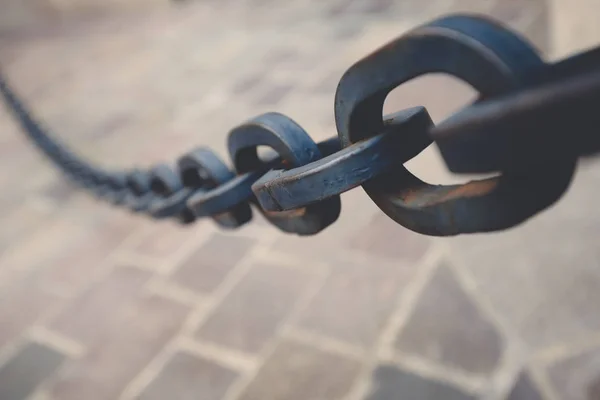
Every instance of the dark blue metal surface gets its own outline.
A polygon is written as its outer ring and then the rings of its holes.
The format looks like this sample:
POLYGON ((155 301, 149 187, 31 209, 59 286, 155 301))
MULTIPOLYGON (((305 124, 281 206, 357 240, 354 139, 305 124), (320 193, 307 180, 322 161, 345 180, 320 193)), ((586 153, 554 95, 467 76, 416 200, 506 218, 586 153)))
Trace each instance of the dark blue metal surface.
POLYGON ((134 169, 126 175, 125 182, 128 188, 135 194, 139 196, 143 195, 150 192, 151 188, 150 189, 151 175, 144 171, 138 169, 134 169))
POLYGON ((253 194, 251 188, 252 184, 264 174, 268 169, 261 170, 238 175, 213 189, 197 193, 189 199, 188 205, 198 217, 204 217, 212 215, 225 213, 234 207, 243 204, 250 208, 246 203, 252 200, 253 194))
POLYGON ((236 170, 239 174, 259 169, 264 168, 265 161, 260 158, 257 152, 258 146, 267 146, 274 150, 278 156, 292 167, 297 167, 321 158, 321 154, 317 145, 302 127, 285 115, 278 113, 266 113, 252 119, 230 131, 228 138, 228 149, 236 170))
POLYGON ((158 164, 150 170, 150 188, 157 198, 153 200, 148 208, 148 213, 154 217, 161 218, 176 216, 177 220, 183 224, 188 224, 194 221, 195 217, 193 213, 186 205, 187 198, 192 194, 192 191, 185 190, 182 182, 179 173, 166 164, 158 164))
POLYGON ((164 198, 158 199, 152 202, 148 208, 148 213, 156 218, 167 218, 176 215, 182 215, 187 216, 186 212, 187 208, 186 203, 189 198, 193 193, 192 189, 182 189, 164 198))
POLYGON ((341 142, 337 136, 335 136, 318 143, 317 142, 317 146, 320 152, 322 157, 326 157, 331 155, 342 150, 341 142))
POLYGON ((127 207, 132 211, 138 213, 146 212, 151 206, 153 202, 156 198, 153 193, 148 193, 143 195, 133 195, 127 202, 127 207))
MULTIPOLYGON (((238 175, 231 179, 212 189, 197 193, 188 201, 189 207, 195 212, 198 217, 214 215, 217 214, 221 219, 226 211, 240 204, 249 203, 256 203, 252 189, 252 185, 268 171, 273 168, 281 167, 281 159, 278 157, 270 157, 271 161, 265 162, 259 170, 238 175)), ((317 146, 323 155, 330 155, 340 150, 339 138, 335 137, 319 143, 317 146)))
MULTIPOLYGON (((283 166, 289 168, 297 168, 322 158, 319 148, 303 129, 291 119, 281 114, 275 113, 268 113, 257 117, 239 126, 231 131, 228 137, 228 149, 236 169, 239 174, 260 170, 265 167, 265 161, 261 160, 257 152, 258 146, 267 146, 274 150, 282 160, 283 166)), ((290 212, 268 212, 259 208, 267 220, 285 232, 301 235, 315 234, 323 230, 338 218, 341 208, 339 196, 335 196, 321 202, 290 212)))
POLYGON ((158 195, 165 197, 177 192, 183 188, 183 184, 177 172, 169 166, 165 164, 159 164, 150 169, 150 187, 152 191, 158 195))
POLYGON ((151 191, 150 184, 151 178, 151 174, 145 171, 138 169, 133 169, 125 175, 124 183, 129 191, 129 193, 124 202, 127 208, 134 212, 140 212, 147 211, 156 197, 151 191))
MULTIPOLYGON (((479 17, 453 16, 437 20, 408 32, 357 63, 346 72, 339 83, 335 99, 335 117, 340 139, 345 147, 383 131, 382 110, 386 96, 396 87, 418 76, 436 72, 449 74, 467 82, 480 93, 480 100, 500 95, 522 85, 545 65, 537 53, 522 39, 499 25, 479 17)), ((444 236, 504 229, 520 223, 556 201, 567 188, 574 171, 575 161, 568 159, 517 175, 506 174, 502 177, 472 182, 462 185, 440 186, 430 185, 418 179, 402 166, 363 185, 370 197, 388 216, 409 229, 429 235, 444 236)))
POLYGON ((224 190, 233 189, 229 194, 239 193, 236 184, 236 176, 227 166, 212 150, 205 148, 198 148, 178 159, 178 164, 184 186, 191 188, 202 188, 196 191, 187 200, 188 208, 194 213, 197 218, 211 216, 218 225, 225 228, 236 228, 245 224, 252 219, 252 211, 249 204, 245 204, 245 200, 227 203, 222 203, 218 211, 205 213, 206 202, 215 196, 220 196, 224 190))
POLYGON ((600 51, 596 50, 560 62, 543 75, 545 79, 540 84, 480 103, 452 116, 433 130, 432 134, 449 169, 454 172, 465 173, 481 173, 512 170, 528 170, 537 165, 551 163, 555 160, 594 154, 600 151, 600 136, 596 131, 600 123, 600 51))
MULTIPOLYGON (((104 184, 103 198, 107 200, 110 203, 116 205, 126 205, 133 194, 127 185, 127 174, 120 172, 114 172, 107 175, 104 184)), ((78 176, 83 176, 80 172, 78 176)))
POLYGON ((81 168, 78 166, 73 166, 73 179, 86 187, 88 187, 94 191, 98 197, 114 205, 125 205, 127 200, 131 192, 125 185, 125 176, 121 173, 116 173, 107 175, 97 183, 92 180, 87 173, 81 172, 81 168))
POLYGON ((427 112, 423 107, 415 107, 386 117, 382 134, 358 142, 330 155, 300 167, 288 170, 272 170, 255 183, 252 188, 262 208, 268 211, 283 211, 302 207, 335 196, 352 189, 398 165, 402 164, 414 156, 430 143, 430 139, 424 134, 431 121, 427 112))
POLYGON ((534 76, 530 82, 525 85, 525 87, 535 87, 541 84, 550 83, 557 83, 568 78, 575 78, 582 74, 597 72, 600 68, 600 47, 596 47, 570 56, 552 63, 546 65, 542 71, 534 76))
POLYGON ((106 200, 110 203, 116 205, 121 205, 126 203, 129 197, 130 193, 127 189, 116 190, 112 189, 114 190, 107 191, 104 196, 105 200, 106 200))

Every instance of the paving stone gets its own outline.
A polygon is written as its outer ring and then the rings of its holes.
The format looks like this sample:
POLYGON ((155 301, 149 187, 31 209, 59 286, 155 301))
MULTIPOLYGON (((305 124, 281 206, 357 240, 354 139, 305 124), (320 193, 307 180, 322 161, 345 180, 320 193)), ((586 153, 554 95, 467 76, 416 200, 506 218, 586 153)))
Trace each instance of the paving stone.
MULTIPOLYGON (((334 39, 339 40, 350 40, 355 38, 363 32, 363 27, 357 24, 345 24, 334 27, 336 28, 333 34, 334 39)), ((339 76, 337 80, 338 82, 341 76, 339 76)))
POLYGON ((441 399, 448 400, 473 400, 477 398, 469 394, 456 387, 411 373, 388 365, 380 365, 375 371, 372 378, 372 386, 371 391, 366 398, 366 400, 389 400, 404 399, 437 400, 441 399))
POLYGON ((88 220, 84 220, 76 222, 65 218, 55 217, 40 226, 38 229, 11 246, 2 256, 0 262, 4 266, 13 268, 28 269, 42 268, 55 260, 72 252, 82 238, 89 234, 93 224, 88 220))
MULTIPOLYGON (((326 75, 321 79, 314 83, 311 87, 312 91, 315 93, 329 95, 333 96, 334 95, 341 77, 337 71, 326 75)), ((331 118, 331 116, 327 114, 327 118, 331 118)), ((343 34, 348 34, 347 32, 343 34)))
MULTIPOLYGON (((448 74, 429 74, 415 78, 403 84, 390 92, 385 101, 383 110, 385 115, 408 108, 418 106, 425 106, 429 114, 434 122, 442 121, 450 115, 475 100, 476 96, 476 91, 470 86, 464 82, 449 75, 448 74), (432 90, 435 90, 436 95, 432 95, 432 90)), ((430 182, 424 177, 425 181, 430 182)))
POLYGON ((400 16, 404 19, 418 24, 427 22, 439 16, 452 11, 456 4, 460 4, 462 0, 455 2, 444 0, 433 0, 426 3, 421 3, 417 1, 411 1, 399 2, 397 5, 397 9, 396 14, 400 16))
POLYGON ((78 192, 78 189, 65 179, 57 178, 45 187, 42 191, 41 196, 55 203, 59 204, 64 203, 70 200, 74 194, 78 192))
POLYGON ((175 254, 190 236, 190 230, 175 224, 156 223, 149 231, 143 234, 138 243, 133 246, 132 250, 137 253, 147 257, 155 257, 159 259, 165 259, 175 254))
POLYGON ((594 400, 600 398, 600 349, 593 349, 593 350, 578 354, 558 362, 548 368, 548 374, 551 382, 559 398, 567 400, 594 400))
POLYGON ((588 398, 594 399, 599 398, 600 398, 600 379, 597 379, 588 389, 588 398))
POLYGON ((472 274, 482 295, 488 298, 499 314, 508 322, 515 326, 522 337, 532 348, 539 349, 564 343, 576 342, 600 331, 600 317, 595 306, 600 300, 600 249, 593 243, 593 239, 600 231, 600 212, 593 205, 594 189, 600 181, 597 163, 593 163, 587 168, 581 167, 567 195, 548 212, 537 216, 518 228, 487 236, 483 235, 459 238, 451 243, 452 252, 472 274))
MULTIPOLYGON (((51 217, 52 212, 47 210, 41 210, 29 204, 20 201, 10 205, 2 205, 2 209, 6 212, 0 218, 0 225, 11 228, 0 231, 0 247, 6 250, 13 246, 26 236, 31 234, 48 222, 51 217)), ((0 251, 0 258, 5 251, 0 251)))
POLYGON ((265 86, 262 93, 258 94, 254 100, 257 106, 274 106, 282 102, 285 97, 293 90, 293 86, 288 84, 274 84, 266 85, 265 86))
POLYGON ((65 356, 57 351, 40 344, 33 342, 25 344, 18 352, 5 362, 0 369, 0 398, 9 400, 24 400, 38 388, 42 383, 53 375, 65 361, 65 356))
POLYGON ((162 400, 166 399, 179 400, 195 400, 200 398, 204 400, 219 400, 223 398, 227 391, 237 378, 239 373, 221 366, 211 361, 203 359, 184 353, 176 353, 161 370, 159 374, 139 396, 139 400, 162 400))
MULTIPOLYGON (((447 12, 462 13, 466 12, 482 14, 489 15, 491 9, 495 4, 499 0, 458 0, 456 1, 448 2, 447 6, 449 8, 447 12)), ((446 10, 438 10, 438 12, 443 12, 446 10)))
POLYGON ((551 56, 552 46, 550 31, 552 26, 550 19, 550 11, 546 9, 546 10, 539 13, 524 29, 524 33, 528 40, 532 42, 536 46, 539 51, 547 57, 551 56))
POLYGON ((449 268, 441 266, 431 278, 422 292, 407 321, 404 329, 399 332, 396 342, 396 348, 404 353, 417 355, 449 366, 456 367, 475 374, 489 374, 493 372, 502 354, 503 340, 497 330, 463 289, 449 268))
POLYGON ((82 288, 90 282, 102 268, 106 267, 106 261, 109 256, 133 231, 136 225, 128 223, 124 218, 123 222, 107 220, 101 222, 86 235, 78 238, 77 245, 70 251, 56 258, 47 264, 43 273, 43 279, 47 284, 59 287, 66 292, 72 293, 82 288))
POLYGON ((126 386, 153 358, 179 329, 188 313, 188 308, 162 298, 152 296, 140 298, 137 304, 122 311, 121 323, 114 326, 112 330, 96 342, 83 357, 71 363, 51 388, 50 393, 54 398, 62 400, 96 399, 101 400, 117 398, 126 386))
POLYGON ((264 81, 264 74, 260 73, 256 73, 242 78, 236 81, 233 86, 232 92, 236 94, 245 94, 254 91, 261 86, 264 81))
POLYGON ((271 337, 275 334, 278 327, 292 311, 299 300, 306 292, 313 278, 309 275, 297 270, 269 265, 256 265, 248 273, 232 290, 228 295, 207 319, 197 332, 197 338, 246 352, 253 353, 260 353, 271 337))
POLYGON ((352 0, 348 1, 349 0, 338 0, 330 2, 330 7, 326 10, 326 15, 330 17, 338 17, 343 15, 347 13, 352 9, 352 4, 356 1, 352 0))
MULTIPOLYGON (((296 262, 301 262, 309 266, 317 265, 323 263, 334 265, 355 259, 356 254, 353 247, 349 246, 351 240, 358 237, 365 228, 380 211, 360 188, 346 193, 341 196, 343 210, 338 220, 317 235, 304 237, 297 237, 293 235, 281 235, 272 246, 273 250, 293 256, 296 262)), ((369 256, 375 253, 369 251, 369 256)))
POLYGON ((390 11, 393 6, 395 2, 392 0, 373 0, 368 2, 365 6, 362 11, 367 12, 371 14, 383 14, 390 11))
POLYGON ((28 328, 35 322, 55 307, 60 304, 61 298, 55 294, 36 284, 35 277, 27 276, 0 290, 0 349, 20 336, 28 328))
POLYGON ((552 37, 555 56, 566 56, 573 52, 587 49, 598 45, 598 36, 599 30, 594 18, 595 14, 592 10, 596 11, 597 4, 595 0, 578 0, 570 2, 565 2, 554 0, 550 2, 552 9, 552 37))
POLYGON ((55 317, 46 324, 48 328, 78 341, 87 346, 93 343, 104 335, 106 331, 115 330, 121 318, 119 311, 130 305, 132 300, 138 296, 140 287, 151 277, 149 273, 138 269, 124 267, 115 269, 111 274, 74 299, 55 317))
POLYGON ((426 237, 408 230, 400 227, 385 214, 381 213, 374 216, 370 223, 349 241, 348 247, 377 257, 383 257, 395 260, 404 260, 415 263, 420 260, 431 246, 431 241, 426 237))
POLYGON ((376 262, 370 263, 342 263, 336 264, 324 284, 300 316, 295 325, 301 328, 322 333, 329 336, 361 346, 370 347, 375 343, 395 307, 399 295, 411 280, 419 267, 414 263, 398 261, 393 263, 376 262))
POLYGON ((254 379, 241 395, 240 400, 261 400, 265 399, 276 400, 335 400, 344 398, 348 393, 361 368, 361 364, 354 360, 350 360, 338 355, 328 353, 305 345, 283 340, 265 362, 254 379))
POLYGON ((252 239, 216 234, 194 253, 176 270, 172 276, 173 281, 187 288, 204 293, 212 293, 235 267, 245 256, 256 242, 252 239))
POLYGON ((520 20, 524 18, 529 19, 532 15, 534 13, 540 12, 547 7, 547 2, 543 0, 503 0, 494 2, 489 14, 510 26, 518 25, 520 20))
POLYGON ((507 399, 508 400, 544 400, 542 394, 529 374, 524 372, 525 373, 520 374, 507 399))
POLYGON ((115 113, 111 113, 110 117, 104 121, 97 127, 89 132, 85 137, 91 140, 106 139, 112 135, 116 135, 126 129, 131 129, 136 118, 130 111, 118 111, 115 113))
POLYGON ((271 49, 264 58, 264 62, 270 65, 274 64, 275 65, 289 62, 294 61, 298 54, 295 49, 283 47, 284 48, 279 48, 271 49))

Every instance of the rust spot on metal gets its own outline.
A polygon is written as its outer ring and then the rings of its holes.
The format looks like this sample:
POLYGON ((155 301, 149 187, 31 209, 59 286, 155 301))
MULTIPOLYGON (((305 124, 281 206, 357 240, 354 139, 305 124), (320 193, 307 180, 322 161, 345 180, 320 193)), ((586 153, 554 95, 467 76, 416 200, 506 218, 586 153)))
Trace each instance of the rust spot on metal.
POLYGON ((498 185, 498 178, 491 178, 489 179, 469 182, 465 184, 448 186, 444 185, 433 185, 423 184, 422 186, 409 188, 396 195, 407 205, 415 207, 423 207, 435 205, 443 205, 456 199, 479 197, 487 195, 493 191, 498 185))
POLYGON ((396 196, 401 198, 406 204, 410 204, 419 203, 430 190, 432 188, 429 186, 421 186, 416 188, 410 187, 396 194, 396 196))
POLYGON ((439 199, 441 201, 446 201, 458 198, 465 198, 478 197, 486 195, 493 191, 498 186, 498 182, 499 178, 491 178, 484 180, 472 181, 462 185, 457 186, 446 194, 446 195, 439 199))
POLYGON ((305 215, 306 215, 306 209, 305 207, 297 209, 286 211, 265 211, 264 214, 269 217, 276 218, 286 219, 288 218, 301 217, 305 215))

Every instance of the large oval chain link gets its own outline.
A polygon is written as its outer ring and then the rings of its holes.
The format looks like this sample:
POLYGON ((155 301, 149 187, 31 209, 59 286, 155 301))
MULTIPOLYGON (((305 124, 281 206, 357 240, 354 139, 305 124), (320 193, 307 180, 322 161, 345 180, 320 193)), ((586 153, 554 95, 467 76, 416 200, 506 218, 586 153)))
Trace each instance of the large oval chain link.
MULTIPOLYGON (((335 114, 340 140, 346 146, 377 134, 383 128, 382 109, 386 96, 395 88, 416 77, 431 73, 445 73, 465 81, 478 91, 482 100, 503 94, 524 84, 528 78, 543 68, 544 63, 534 50, 524 40, 499 25, 479 17, 451 16, 420 26, 386 45, 351 67, 343 76, 338 86, 335 101, 335 114)), ((574 172, 575 157, 546 164, 537 169, 458 185, 431 185, 419 179, 402 166, 362 185, 372 200, 391 218, 408 229, 428 235, 445 236, 465 233, 486 232, 509 228, 520 223, 555 202, 566 189, 574 172)), ((422 136, 429 136, 430 126, 422 131, 422 136)))

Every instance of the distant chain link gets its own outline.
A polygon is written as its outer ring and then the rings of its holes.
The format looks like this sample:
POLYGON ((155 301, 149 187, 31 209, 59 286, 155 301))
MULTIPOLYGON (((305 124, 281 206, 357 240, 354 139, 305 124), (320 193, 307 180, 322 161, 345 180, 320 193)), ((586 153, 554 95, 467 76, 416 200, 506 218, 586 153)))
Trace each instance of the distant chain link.
POLYGON ((175 219, 185 225, 207 216, 224 229, 235 229, 251 221, 253 208, 282 231, 299 235, 315 235, 336 221, 341 211, 340 194, 360 185, 383 212, 405 228, 425 235, 444 236, 502 230, 517 226, 556 202, 565 193, 573 177, 578 158, 600 152, 600 111, 600 47, 552 64, 544 62, 536 50, 522 37, 489 18, 453 14, 416 27, 355 63, 342 76, 335 95, 335 119, 338 136, 317 144, 296 122, 279 113, 265 113, 230 130, 227 145, 233 167, 229 167, 214 151, 200 146, 171 163, 122 171, 106 170, 78 157, 38 123, 1 76, 0 90, 7 105, 33 143, 72 181, 98 198, 155 219, 175 219), (425 107, 418 106, 381 117, 385 97, 394 89, 416 77, 431 73, 444 73, 462 80, 479 92, 479 99, 435 127, 425 107), (402 166, 433 143, 437 145, 449 170, 459 173, 499 173, 495 177, 459 185, 431 185, 420 180, 402 166), (273 153, 262 157, 257 153, 258 146, 267 146, 273 153))

